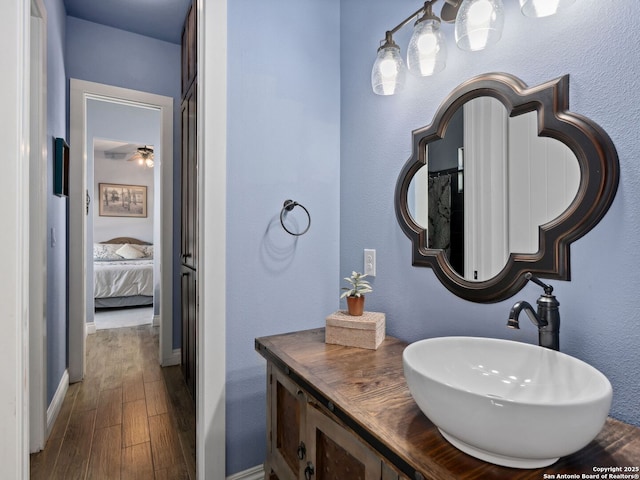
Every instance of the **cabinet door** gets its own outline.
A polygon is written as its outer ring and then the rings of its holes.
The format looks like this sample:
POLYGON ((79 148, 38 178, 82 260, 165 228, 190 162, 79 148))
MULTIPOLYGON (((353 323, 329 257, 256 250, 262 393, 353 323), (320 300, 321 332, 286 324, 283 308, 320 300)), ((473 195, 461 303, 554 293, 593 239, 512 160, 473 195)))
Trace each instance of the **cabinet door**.
POLYGON ((197 311, 197 272, 187 267, 182 266, 181 283, 181 304, 182 326, 181 365, 184 378, 189 391, 194 401, 196 397, 196 339, 197 311))
POLYGON ((197 37, 196 8, 192 5, 189 9, 187 16, 184 23, 181 42, 181 66, 182 78, 181 82, 183 96, 197 75, 197 37))
POLYGON ((410 480, 409 478, 401 474, 400 474, 389 465, 383 462, 382 465, 382 480, 410 480))
POLYGON ((194 82, 186 95, 181 105, 182 138, 181 173, 182 177, 181 182, 182 197, 181 202, 181 213, 182 217, 181 224, 181 263, 192 268, 197 268, 198 260, 198 246, 197 242, 198 230, 198 202, 197 178, 198 166, 197 143, 197 123, 196 108, 197 86, 194 82))
POLYGON ((268 423, 267 427, 268 445, 268 458, 264 468, 268 476, 272 470, 279 480, 295 480, 302 478, 304 461, 306 457, 306 448, 302 442, 301 433, 304 432, 306 396, 286 375, 269 363, 268 380, 268 423))
POLYGON ((380 480, 382 473, 382 464, 381 459, 352 433, 338 424, 317 408, 311 404, 307 405, 306 436, 309 463, 304 462, 307 473, 301 477, 317 480, 380 480))

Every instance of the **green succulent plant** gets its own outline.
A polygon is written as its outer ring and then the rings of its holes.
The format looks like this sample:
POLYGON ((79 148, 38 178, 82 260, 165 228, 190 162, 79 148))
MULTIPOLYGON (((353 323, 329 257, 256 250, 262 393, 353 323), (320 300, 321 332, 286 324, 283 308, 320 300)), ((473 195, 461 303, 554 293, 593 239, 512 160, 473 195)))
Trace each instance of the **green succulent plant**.
POLYGON ((360 297, 366 293, 369 293, 373 291, 371 286, 368 281, 363 279, 368 275, 364 275, 358 272, 352 271, 351 277, 347 277, 343 278, 351 285, 348 287, 342 287, 343 292, 339 298, 352 297, 360 297))

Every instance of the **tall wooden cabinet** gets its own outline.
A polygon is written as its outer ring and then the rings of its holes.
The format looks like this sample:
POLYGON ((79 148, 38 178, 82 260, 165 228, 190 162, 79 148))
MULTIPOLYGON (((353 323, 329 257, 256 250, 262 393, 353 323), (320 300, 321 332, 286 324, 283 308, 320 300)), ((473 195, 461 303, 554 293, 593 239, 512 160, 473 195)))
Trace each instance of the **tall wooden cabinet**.
POLYGON ((198 301, 197 289, 198 281, 198 195, 197 182, 198 162, 197 139, 197 73, 196 10, 192 4, 185 22, 182 37, 182 59, 181 64, 182 82, 181 125, 181 313, 182 337, 181 351, 182 357, 182 369, 186 384, 194 400, 196 396, 196 352, 198 301))

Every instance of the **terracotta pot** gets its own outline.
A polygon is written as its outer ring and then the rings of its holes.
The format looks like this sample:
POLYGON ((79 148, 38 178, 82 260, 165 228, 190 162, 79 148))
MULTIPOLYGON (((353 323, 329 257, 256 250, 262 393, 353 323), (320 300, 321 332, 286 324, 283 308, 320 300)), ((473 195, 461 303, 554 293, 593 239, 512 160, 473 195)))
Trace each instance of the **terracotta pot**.
POLYGON ((348 296, 350 297, 346 297, 347 301, 348 313, 353 316, 363 316, 365 296, 355 297, 348 296))

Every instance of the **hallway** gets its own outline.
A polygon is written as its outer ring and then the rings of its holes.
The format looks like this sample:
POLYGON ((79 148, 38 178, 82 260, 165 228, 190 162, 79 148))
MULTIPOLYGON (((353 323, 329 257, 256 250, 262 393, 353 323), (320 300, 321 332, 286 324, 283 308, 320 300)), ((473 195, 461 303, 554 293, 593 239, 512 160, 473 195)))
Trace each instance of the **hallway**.
POLYGON ((102 480, 123 479, 148 479, 195 480, 195 417, 194 406, 184 384, 179 366, 161 368, 158 364, 158 330, 148 325, 141 326, 98 331, 87 337, 87 355, 85 380, 70 386, 44 451, 31 455, 31 479, 97 479, 102 480))

